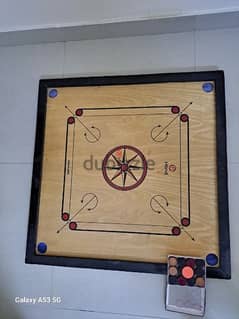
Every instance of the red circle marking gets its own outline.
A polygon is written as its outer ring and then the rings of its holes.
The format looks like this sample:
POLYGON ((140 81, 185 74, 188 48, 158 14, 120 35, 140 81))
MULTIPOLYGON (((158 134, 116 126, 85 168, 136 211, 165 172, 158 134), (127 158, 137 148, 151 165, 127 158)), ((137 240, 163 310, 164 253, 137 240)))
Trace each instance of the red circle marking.
POLYGON ((187 279, 191 279, 193 277, 194 273, 193 269, 189 266, 185 266, 184 268, 183 266, 182 273, 183 277, 187 279))
POLYGON ((181 224, 184 226, 189 226, 190 224, 190 219, 186 217, 185 217, 181 219, 181 224))
POLYGON ((75 112, 76 115, 78 116, 82 116, 83 114, 83 109, 78 108, 75 112))
MULTIPOLYGON (((122 145, 114 148, 106 154, 102 164, 102 170, 103 176, 105 180, 109 185, 115 189, 123 191, 126 191, 134 189, 140 185, 144 180, 146 176, 147 172, 147 163, 145 158, 142 152, 136 148, 132 146, 126 145, 122 145), (116 184, 112 181, 108 175, 107 170, 107 165, 108 161, 110 158, 114 153, 119 154, 117 153, 123 149, 128 150, 135 152, 141 160, 142 170, 142 174, 140 178, 134 183, 130 185, 126 186, 121 186, 116 184)), ((121 167, 121 171, 123 172, 127 172, 128 170, 128 165, 126 164, 122 164, 121 167)))
POLYGON ((75 230, 77 227, 77 223, 75 222, 70 222, 69 227, 71 230, 75 230))
POLYGON ((69 218, 69 214, 66 212, 65 211, 62 215, 62 219, 65 221, 67 221, 69 218))
POLYGON ((189 120, 189 116, 186 114, 182 114, 180 117, 181 121, 183 122, 187 122, 189 120))
POLYGON ((180 108, 177 106, 172 106, 171 108, 171 112, 174 114, 178 114, 180 112, 180 108))
POLYGON ((171 172, 175 172, 176 170, 176 165, 175 164, 171 164, 170 166, 169 164, 169 169, 171 172))
POLYGON ((67 124, 71 124, 75 123, 75 118, 71 116, 72 117, 69 117, 67 121, 69 123, 67 124))
POLYGON ((180 227, 174 226, 172 229, 172 234, 176 236, 180 235, 181 234, 181 230, 180 227))
POLYGON ((115 154, 117 158, 123 157, 122 156, 122 149, 121 149, 117 151, 116 150, 115 154))

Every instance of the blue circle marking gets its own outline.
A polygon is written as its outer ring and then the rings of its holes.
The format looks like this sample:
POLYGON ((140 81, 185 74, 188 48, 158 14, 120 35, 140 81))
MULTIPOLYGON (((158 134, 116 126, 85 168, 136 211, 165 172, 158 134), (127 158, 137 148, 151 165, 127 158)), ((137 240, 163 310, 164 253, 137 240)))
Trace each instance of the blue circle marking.
POLYGON ((213 83, 207 82, 206 82, 202 85, 202 89, 203 87, 204 92, 209 93, 213 91, 214 87, 213 83))
POLYGON ((42 242, 38 243, 37 249, 38 251, 39 252, 43 254, 47 251, 47 247, 46 243, 42 242))
POLYGON ((206 257, 206 261, 209 266, 214 266, 218 263, 218 259, 217 255, 216 255, 212 253, 208 254, 206 257))
POLYGON ((50 98, 54 98, 57 97, 58 93, 57 89, 51 89, 49 92, 49 96, 50 98))

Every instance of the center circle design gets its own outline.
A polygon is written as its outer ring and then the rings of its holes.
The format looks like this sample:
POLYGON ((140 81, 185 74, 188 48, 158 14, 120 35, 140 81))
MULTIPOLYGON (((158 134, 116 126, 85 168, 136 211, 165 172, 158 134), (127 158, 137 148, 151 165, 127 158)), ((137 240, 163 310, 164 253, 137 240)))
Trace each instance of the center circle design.
POLYGON ((107 153, 103 161, 102 166, 102 170, 103 176, 105 180, 109 185, 115 189, 119 190, 124 191, 132 190, 138 187, 144 180, 146 176, 147 172, 147 163, 145 158, 143 154, 140 150, 135 147, 127 145, 122 145, 114 148, 107 153))

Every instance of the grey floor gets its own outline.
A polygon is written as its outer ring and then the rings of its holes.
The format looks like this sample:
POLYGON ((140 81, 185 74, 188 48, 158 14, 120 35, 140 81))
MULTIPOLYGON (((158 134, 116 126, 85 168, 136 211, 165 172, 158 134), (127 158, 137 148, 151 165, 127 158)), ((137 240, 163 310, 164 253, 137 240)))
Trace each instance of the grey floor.
POLYGON ((92 75, 149 73, 154 72, 168 72, 224 69, 226 79, 227 124, 228 134, 229 187, 232 263, 232 281, 208 279, 207 296, 207 310, 205 319, 239 319, 239 253, 237 236, 239 221, 238 205, 239 153, 238 141, 239 131, 238 125, 239 115, 239 66, 238 62, 239 42, 239 29, 230 29, 127 38, 60 43, 29 46, 0 47, 0 99, 1 103, 0 130, 0 218, 0 248, 1 254, 0 269, 1 295, 0 306, 1 318, 28 319, 48 318, 67 319, 75 318, 88 319, 123 319, 156 318, 167 319, 192 317, 164 311, 165 276, 159 275, 105 271, 31 265, 25 265, 24 261, 29 205, 37 105, 38 82, 40 78, 92 75), (60 296, 63 301, 58 305, 19 305, 14 302, 16 296, 60 296))

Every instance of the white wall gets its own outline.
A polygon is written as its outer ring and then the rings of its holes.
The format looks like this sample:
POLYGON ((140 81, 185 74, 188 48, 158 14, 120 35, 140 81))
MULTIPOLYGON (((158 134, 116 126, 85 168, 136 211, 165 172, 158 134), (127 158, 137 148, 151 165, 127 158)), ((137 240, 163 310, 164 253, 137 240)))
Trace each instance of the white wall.
POLYGON ((122 0, 68 0, 67 2, 63 0, 43 0, 39 1, 29 0, 21 0, 20 4, 18 0, 1 0, 0 5, 0 32, 23 30, 39 29, 51 27, 75 26, 89 24, 95 24, 107 22, 118 21, 138 20, 162 17, 175 16, 194 15, 198 14, 223 12, 239 10, 239 0, 203 0, 199 1, 193 0, 122 0))
POLYGON ((29 319, 47 318, 66 319, 76 318, 89 319, 191 318, 192 317, 164 311, 165 276, 145 274, 31 265, 24 264, 33 153, 36 115, 38 78, 73 75, 91 75, 186 71, 224 68, 226 77, 229 171, 230 208, 232 260, 232 281, 209 279, 207 290, 207 311, 205 319, 239 319, 239 269, 238 226, 239 222, 238 207, 239 202, 238 193, 239 165, 238 129, 239 111, 238 98, 239 76, 238 56, 239 48, 239 29, 220 30, 195 32, 128 38, 50 44, 30 46, 6 47, 0 48, 0 143, 1 147, 0 158, 0 250, 1 254, 0 265, 0 318, 29 319), (35 306, 14 304, 14 297, 19 296, 46 296, 51 295, 62 297, 62 303, 57 306, 51 305, 39 305, 35 306))

